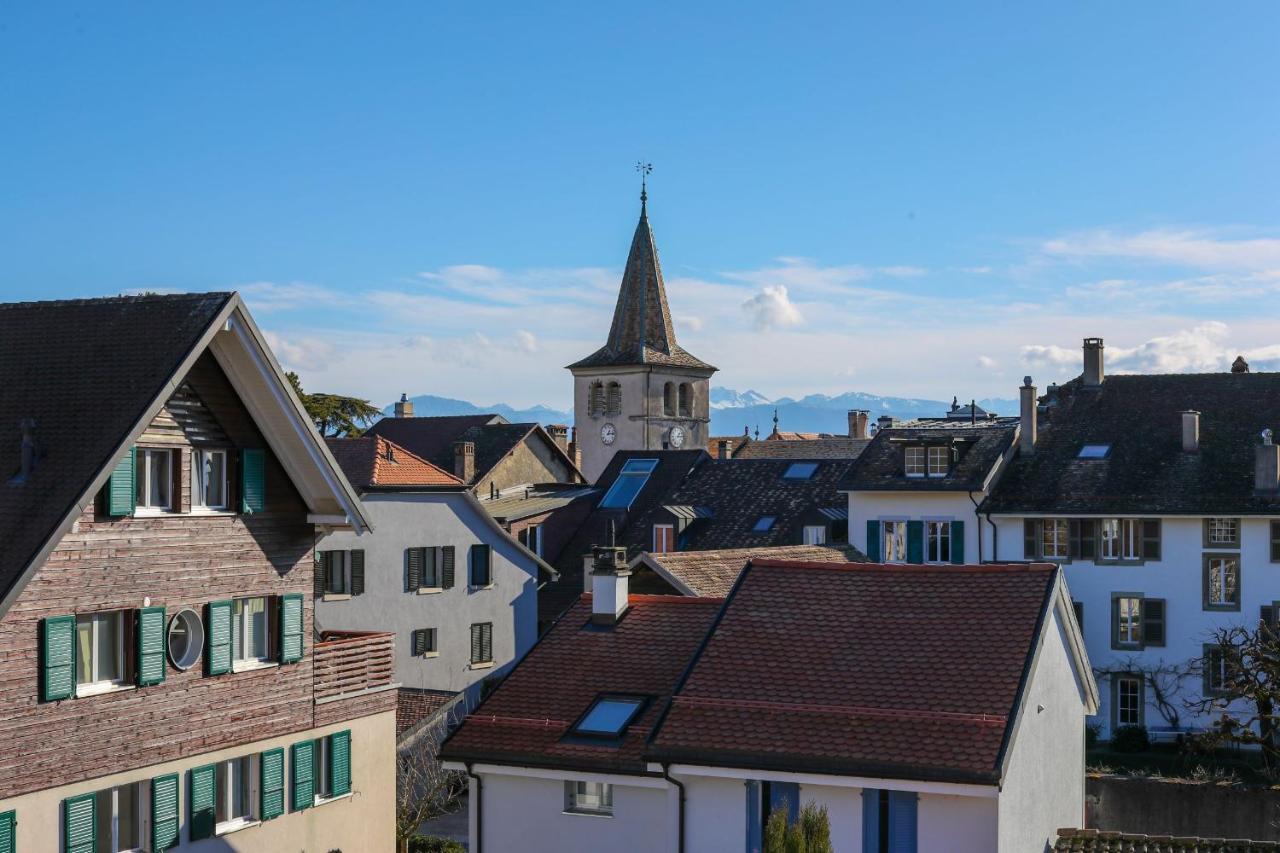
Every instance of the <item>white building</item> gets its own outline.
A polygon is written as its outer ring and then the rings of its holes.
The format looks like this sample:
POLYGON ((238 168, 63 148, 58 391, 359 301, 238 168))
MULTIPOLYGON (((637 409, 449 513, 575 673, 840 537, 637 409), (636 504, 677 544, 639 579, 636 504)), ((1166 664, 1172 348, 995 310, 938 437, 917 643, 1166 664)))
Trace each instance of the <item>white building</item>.
POLYGON ((810 800, 827 807, 834 849, 840 853, 916 853, 1020 853, 1047 848, 1059 828, 1081 826, 1084 804, 1084 725, 1097 706, 1096 691, 1059 568, 1051 565, 929 568, 752 560, 722 607, 720 599, 629 595, 624 549, 600 548, 592 592, 571 608, 444 746, 446 765, 469 773, 473 851, 564 851, 760 851, 764 824, 773 810, 793 813, 810 800))

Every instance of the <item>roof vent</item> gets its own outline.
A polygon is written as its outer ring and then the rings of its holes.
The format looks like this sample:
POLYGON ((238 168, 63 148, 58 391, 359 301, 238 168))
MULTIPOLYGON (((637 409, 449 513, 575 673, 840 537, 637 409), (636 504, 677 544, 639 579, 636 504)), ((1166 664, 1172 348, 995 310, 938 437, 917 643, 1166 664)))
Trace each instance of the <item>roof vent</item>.
POLYGON ((21 454, 20 471, 9 482, 14 485, 22 485, 28 480, 38 460, 39 450, 35 437, 36 421, 32 418, 24 418, 18 423, 21 431, 21 454))
POLYGON ((1269 427, 1261 432, 1261 443, 1255 446, 1255 490, 1260 493, 1264 493, 1273 495, 1280 491, 1280 445, 1276 445, 1273 441, 1273 431, 1269 427))
POLYGON ((1189 410, 1181 412, 1182 424, 1182 448, 1184 452, 1194 452, 1199 451, 1200 412, 1193 410, 1189 410))
POLYGON ((1250 369, 1249 365, 1242 355, 1238 355, 1231 366, 1231 373, 1249 373, 1250 369))

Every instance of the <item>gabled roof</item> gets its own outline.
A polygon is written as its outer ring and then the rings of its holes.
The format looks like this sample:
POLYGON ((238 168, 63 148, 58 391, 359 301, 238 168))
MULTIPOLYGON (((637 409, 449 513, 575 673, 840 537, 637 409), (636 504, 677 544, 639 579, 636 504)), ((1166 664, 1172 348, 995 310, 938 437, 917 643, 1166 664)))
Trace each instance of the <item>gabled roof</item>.
POLYGON ((574 503, 587 500, 600 493, 594 487, 575 484, 534 484, 522 490, 511 490, 499 497, 481 499, 480 503, 489 514, 500 521, 510 522, 554 511, 574 503))
POLYGON ((351 484, 361 490, 371 487, 422 486, 463 487, 461 480, 435 466, 389 440, 380 436, 367 436, 358 438, 325 438, 326 444, 351 484))
POLYGON ((567 369, 614 366, 655 365, 714 371, 714 367, 696 358, 678 345, 667 301, 661 268, 644 201, 624 271, 609 336, 605 346, 586 358, 569 365, 567 369))
POLYGON ((878 430, 853 465, 840 489, 847 491, 976 491, 988 485, 1000 462, 1010 450, 1018 432, 1018 418, 1002 418, 974 423, 939 418, 914 421, 878 430), (951 447, 958 456, 944 477, 907 478, 904 472, 904 448, 909 445, 939 445, 951 447))
MULTIPOLYGON (((640 555, 636 565, 648 568, 683 594, 698 596, 725 596, 730 592, 740 573, 751 560, 781 560, 843 563, 868 561, 866 557, 850 545, 787 545, 770 547, 655 553, 645 552, 640 555)), ((641 575, 633 575, 633 583, 638 586, 641 575)))
POLYGON ((476 761, 635 774, 646 773, 642 752, 646 740, 677 682, 719 608, 720 599, 630 595, 628 610, 614 628, 605 631, 590 625, 591 597, 584 594, 552 627, 496 689, 459 727, 441 750, 444 761, 476 761), (647 705, 618 742, 604 743, 567 736, 573 723, 584 714, 597 696, 605 692, 648 697, 647 705))
POLYGON ((90 503, 116 463, 179 386, 192 364, 206 349, 213 354, 312 513, 366 527, 358 499, 325 448, 236 293, 207 293, 0 304, 0 471, 0 602, 1 612, 15 589, 90 503), (20 471, 21 420, 33 418, 40 457, 29 479, 20 486, 8 481, 20 471))
POLYGON ((746 443, 734 454, 734 458, 743 459, 856 459, 868 445, 870 440, 836 436, 796 439, 771 439, 746 443))
POLYGON ((1042 397, 1035 454, 1015 457, 982 508, 985 513, 1147 513, 1239 515, 1280 513, 1280 498, 1254 493, 1255 448, 1263 428, 1280 429, 1280 373, 1217 373, 1213 374, 1108 375, 1099 390, 1083 388, 1079 377, 1059 387, 1055 394, 1042 397), (1191 453, 1182 451, 1182 415, 1186 409, 1200 412, 1200 450, 1191 453), (1110 445, 1104 459, 1081 459, 1077 456, 1085 443, 1110 445))

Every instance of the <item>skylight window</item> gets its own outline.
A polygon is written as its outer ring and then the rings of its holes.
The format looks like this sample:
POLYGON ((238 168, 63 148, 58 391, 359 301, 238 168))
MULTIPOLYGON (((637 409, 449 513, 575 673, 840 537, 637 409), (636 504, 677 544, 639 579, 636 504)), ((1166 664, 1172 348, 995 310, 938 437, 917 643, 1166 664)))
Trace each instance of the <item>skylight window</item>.
POLYGON ((619 737, 641 710, 646 701, 643 697, 629 696, 598 696, 585 714, 574 727, 573 733, 599 737, 619 737))
POLYGON ((797 462, 791 464, 783 475, 785 479, 795 479, 806 480, 811 478, 819 465, 813 462, 797 462))
POLYGON ((628 509, 658 464, 657 459, 632 459, 625 462, 618 476, 600 503, 600 508, 613 509, 628 509))
POLYGON ((1111 448, 1111 444, 1086 444, 1081 447, 1077 458, 1086 459, 1102 459, 1107 457, 1111 448))
POLYGON ((774 516, 762 516, 757 521, 753 528, 753 532, 765 532, 770 530, 773 526, 776 519, 774 516))

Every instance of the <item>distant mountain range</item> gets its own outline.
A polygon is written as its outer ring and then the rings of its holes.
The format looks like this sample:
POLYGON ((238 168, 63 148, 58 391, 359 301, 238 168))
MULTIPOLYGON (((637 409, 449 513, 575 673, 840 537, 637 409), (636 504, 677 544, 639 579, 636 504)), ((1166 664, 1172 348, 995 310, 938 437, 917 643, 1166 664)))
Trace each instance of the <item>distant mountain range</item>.
MULTIPOLYGON (((843 434, 847 433, 847 410, 852 409, 868 409, 873 423, 881 414, 903 419, 944 415, 950 407, 950 402, 926 399, 889 397, 858 392, 848 392, 834 396, 814 394, 797 399, 784 397, 772 400, 753 390, 741 391, 715 386, 710 391, 711 433, 718 435, 739 434, 745 427, 754 432, 758 426, 762 437, 772 431, 772 419, 776 407, 780 429, 786 431, 843 434)), ((497 413, 514 422, 527 422, 573 424, 572 413, 541 405, 519 410, 503 403, 483 407, 464 401, 430 395, 410 397, 416 416, 432 416, 497 413)), ((977 403, 982 409, 1000 414, 1016 414, 1019 408, 1016 399, 979 399, 977 403)), ((391 415, 395 409, 393 404, 384 408, 384 414, 391 415)))

